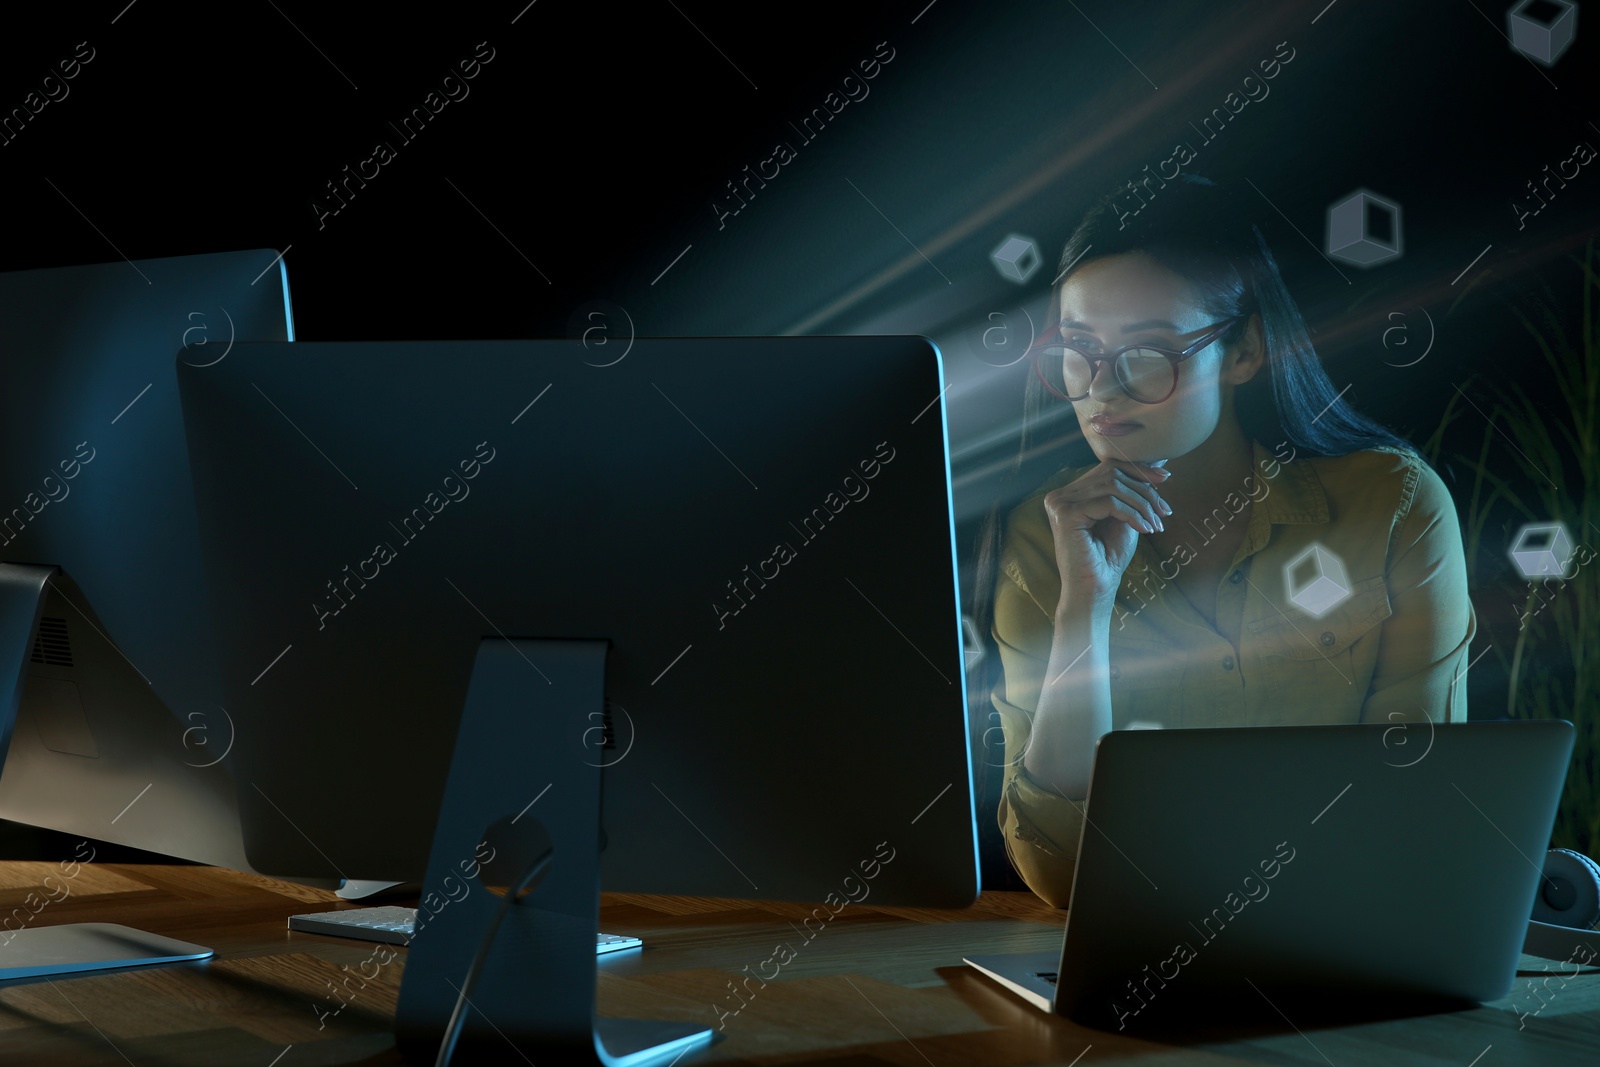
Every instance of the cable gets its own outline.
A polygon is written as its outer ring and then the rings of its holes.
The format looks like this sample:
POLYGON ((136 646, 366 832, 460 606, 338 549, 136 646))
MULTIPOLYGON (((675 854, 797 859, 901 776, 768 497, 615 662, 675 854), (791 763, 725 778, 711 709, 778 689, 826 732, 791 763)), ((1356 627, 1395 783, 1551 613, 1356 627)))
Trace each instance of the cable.
POLYGON ((528 869, 508 891, 495 914, 477 951, 461 988, 435 1062, 435 1067, 448 1067, 464 1025, 469 999, 502 921, 513 904, 520 904, 524 896, 538 886, 553 855, 553 844, 532 861, 528 869))

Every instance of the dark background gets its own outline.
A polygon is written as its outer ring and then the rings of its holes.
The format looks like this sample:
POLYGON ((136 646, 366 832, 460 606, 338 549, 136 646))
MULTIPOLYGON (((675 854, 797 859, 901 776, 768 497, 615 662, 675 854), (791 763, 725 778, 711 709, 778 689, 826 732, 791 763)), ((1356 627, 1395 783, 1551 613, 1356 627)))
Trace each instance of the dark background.
MULTIPOLYGON (((1005 366, 1040 316, 1059 246, 1091 198, 1167 158, 1180 139, 1199 150, 1189 170, 1247 190, 1331 376, 1355 405, 1419 443, 1432 436, 1453 397, 1477 403, 1447 429, 1437 465, 1467 514, 1471 482, 1453 456, 1481 456, 1512 486, 1535 477, 1509 437, 1490 426, 1496 387, 1516 381, 1560 411, 1564 402, 1515 310, 1548 301, 1540 328, 1576 333, 1586 325, 1579 260, 1600 219, 1600 159, 1586 166, 1520 231, 1511 204, 1581 141, 1600 147, 1594 78, 1600 31, 1580 20, 1577 41, 1548 69, 1511 50, 1503 3, 1469 0, 1231 4, 1132 2, 981 4, 971 0, 771 7, 670 0, 611 6, 552 0, 409 7, 251 0, 224 8, 149 0, 54 6, 0 36, 0 114, 11 110, 85 40, 95 57, 0 153, 4 270, 258 247, 285 249, 300 340, 571 337, 600 322, 609 334, 922 333, 943 350, 960 543, 964 556, 1012 455, 1026 363, 1005 366), (1402 205, 1403 256, 1366 270, 1321 256, 1325 208, 1362 187, 1402 205), (1295 57, 1210 145, 1191 129, 1283 42, 1295 57), (485 41, 495 58, 408 144, 390 129, 485 41), (792 129, 868 57, 894 56, 810 144, 792 129), (798 156, 720 228, 715 204, 782 139, 798 156), (1000 277, 988 253, 1013 231, 1037 240, 1046 265, 1023 286, 1000 277), (320 225, 314 203, 386 139, 396 156, 320 225)), ((1519 588, 1505 553, 1518 523, 1496 514, 1473 572, 1483 658, 1470 674, 1473 718, 1504 714, 1516 619, 1510 596, 1476 595, 1491 582, 1519 588)), ((1593 427, 1577 426, 1567 459, 1576 470, 1593 445, 1593 427)), ((1554 650, 1544 670, 1577 669, 1554 650)))

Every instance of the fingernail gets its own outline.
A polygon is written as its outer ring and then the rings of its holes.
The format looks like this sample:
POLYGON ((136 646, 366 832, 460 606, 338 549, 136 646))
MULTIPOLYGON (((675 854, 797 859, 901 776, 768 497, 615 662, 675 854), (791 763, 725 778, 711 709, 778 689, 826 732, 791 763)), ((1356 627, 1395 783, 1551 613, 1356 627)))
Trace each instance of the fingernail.
POLYGON ((1159 502, 1161 508, 1165 514, 1170 515, 1172 514, 1172 509, 1164 500, 1159 502))
POLYGON ((1161 521, 1159 517, 1157 517, 1156 522, 1157 529, 1162 532, 1164 532, 1164 525, 1161 521))

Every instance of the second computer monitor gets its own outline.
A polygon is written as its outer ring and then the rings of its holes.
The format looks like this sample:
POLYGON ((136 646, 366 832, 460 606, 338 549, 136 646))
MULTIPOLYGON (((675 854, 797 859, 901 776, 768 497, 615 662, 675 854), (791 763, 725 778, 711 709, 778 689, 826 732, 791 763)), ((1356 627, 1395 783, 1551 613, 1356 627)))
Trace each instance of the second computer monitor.
MULTIPOLYGON (((252 864, 286 874, 419 879, 473 660, 485 636, 607 639, 606 710, 586 709, 593 762, 604 767, 605 888, 683 894, 963 905, 976 897, 978 878, 941 364, 932 342, 916 337, 639 339, 623 359, 599 367, 576 341, 241 344, 218 366, 179 368, 210 585, 239 739, 235 751, 252 864)), ((561 804, 528 781, 528 804, 561 804)))
MULTIPOLYGON (((246 867, 228 757, 234 738, 228 706, 215 683, 214 659, 173 356, 196 369, 225 364, 234 342, 293 340, 287 276, 281 255, 270 248, 0 273, 0 563, 59 568, 47 592, 32 649, 9 648, 27 667, 11 744, 0 743, 0 818, 208 863, 246 867)), ((19 646, 28 643, 27 627, 7 636, 19 646)), ((0 742, 10 713, 0 707, 0 742)))

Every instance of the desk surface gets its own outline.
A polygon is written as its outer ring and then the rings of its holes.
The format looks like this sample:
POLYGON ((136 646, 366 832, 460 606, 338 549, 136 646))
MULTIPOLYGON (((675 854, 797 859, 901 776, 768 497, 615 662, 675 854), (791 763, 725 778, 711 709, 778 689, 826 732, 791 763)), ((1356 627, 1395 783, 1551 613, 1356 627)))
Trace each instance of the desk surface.
MULTIPOLYGON (((971 910, 943 911, 849 905, 807 943, 794 930, 810 909, 800 904, 605 894, 601 928, 644 937, 646 949, 601 959, 598 998, 602 1014, 723 1023, 722 1040, 684 1063, 932 1065, 938 1067, 1100 1063, 1111 1057, 1147 1064, 1432 1064, 1487 1067, 1600 1063, 1600 967, 1562 978, 1559 966, 1525 957, 1513 994, 1499 1003, 1453 1013, 1313 1029, 1213 1036, 1170 1043, 1093 1030, 1041 1013, 960 963, 963 953, 1057 949, 1065 916, 1025 893, 986 893, 971 910), (755 972, 785 938, 800 951, 738 1014, 719 1016, 713 1005, 736 1008, 728 983, 755 972)), ((0 915, 29 915, 28 926, 87 921, 116 922, 214 947, 212 961, 0 985, 0 1064, 241 1065, 401 1064, 390 1030, 405 955, 346 985, 348 1005, 338 1011, 328 983, 346 978, 373 955, 374 944, 286 931, 288 914, 329 909, 339 903, 330 893, 214 868, 85 864, 68 880, 54 863, 0 863, 0 915)))

